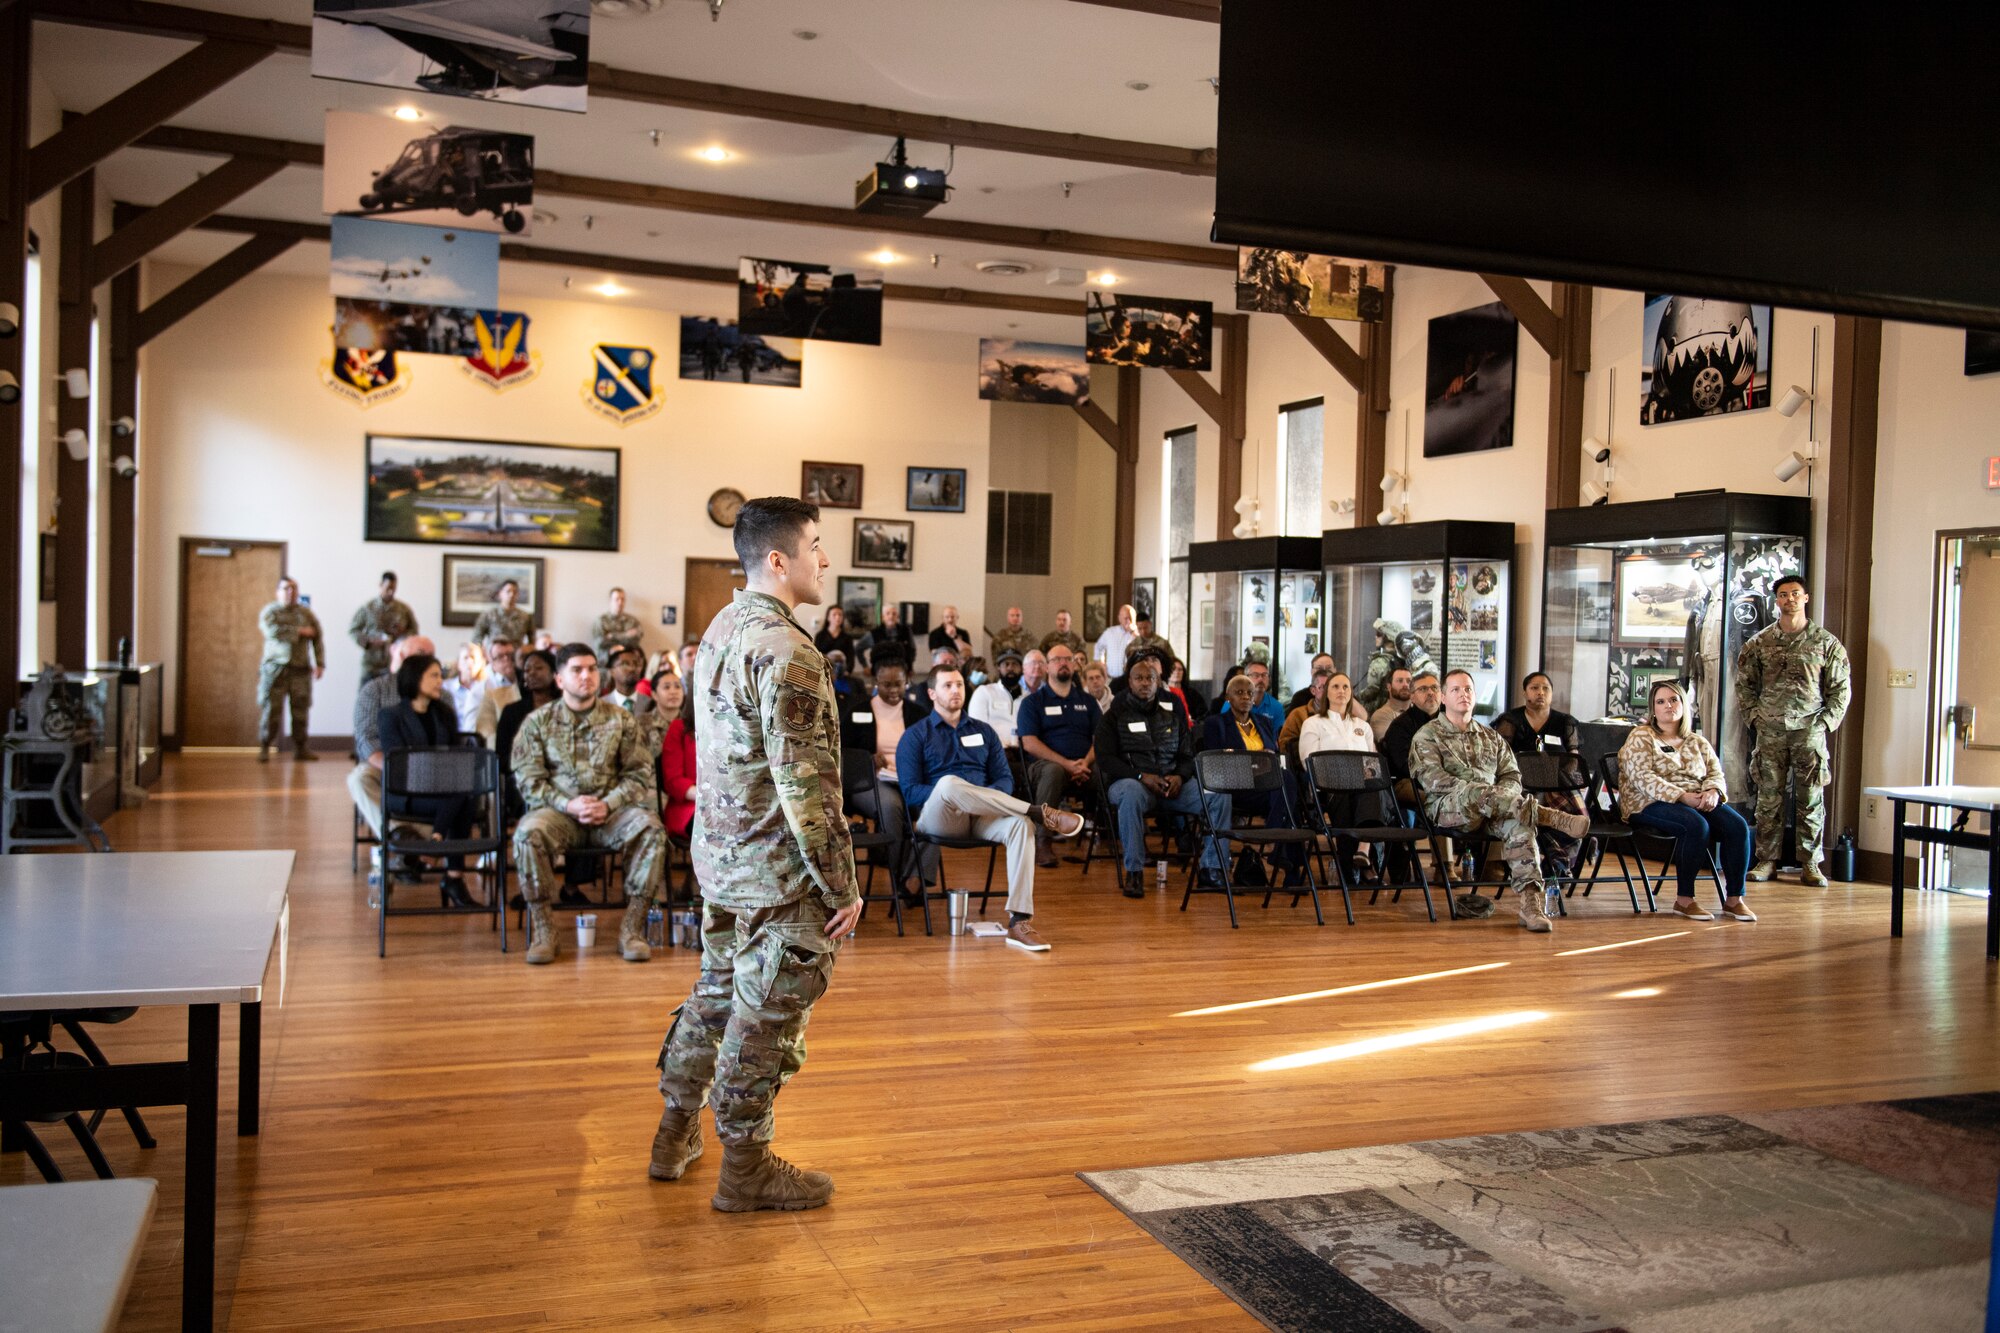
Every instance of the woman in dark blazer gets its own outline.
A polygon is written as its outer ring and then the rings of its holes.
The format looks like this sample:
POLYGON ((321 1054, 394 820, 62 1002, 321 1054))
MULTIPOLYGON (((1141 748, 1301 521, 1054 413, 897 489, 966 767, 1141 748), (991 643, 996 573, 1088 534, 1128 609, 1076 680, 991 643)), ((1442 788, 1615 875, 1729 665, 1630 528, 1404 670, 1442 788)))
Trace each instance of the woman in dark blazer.
MULTIPOLYGON (((1256 691, 1249 677, 1238 668, 1232 668, 1223 688, 1227 705, 1208 717, 1202 725, 1201 750, 1263 751, 1277 758, 1280 754, 1276 729, 1269 718, 1251 711, 1256 691)), ((1283 788, 1265 793, 1239 793, 1232 796, 1232 807, 1239 816, 1255 816, 1271 827, 1294 827, 1294 821, 1283 788)), ((1278 847, 1273 859, 1284 868, 1284 885, 1289 887, 1303 882, 1303 854, 1297 846, 1278 847)), ((1239 884, 1255 882, 1243 873, 1253 867, 1240 865, 1236 876, 1239 884)))
MULTIPOLYGON (((385 754, 402 749, 450 747, 460 744, 454 707, 443 699, 443 673, 437 658, 424 653, 408 657, 397 670, 399 704, 382 709, 379 715, 380 743, 385 754)), ((477 800, 469 795, 435 796, 385 795, 385 812, 390 815, 406 815, 430 824, 437 839, 461 840, 470 834, 477 812, 477 800)), ((439 884, 443 906, 476 907, 461 876, 463 857, 455 855, 446 857, 447 872, 439 884)))

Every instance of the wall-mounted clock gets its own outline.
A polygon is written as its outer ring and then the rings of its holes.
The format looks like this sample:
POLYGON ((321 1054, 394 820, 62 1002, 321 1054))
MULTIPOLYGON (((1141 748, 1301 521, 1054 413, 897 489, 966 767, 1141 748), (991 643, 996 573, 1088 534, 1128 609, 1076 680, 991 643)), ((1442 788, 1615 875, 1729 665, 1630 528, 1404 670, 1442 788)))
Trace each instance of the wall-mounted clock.
POLYGON ((740 510, 746 501, 741 491, 725 487, 717 490, 710 496, 707 505, 707 512, 712 521, 722 527, 731 528, 735 525, 740 510))

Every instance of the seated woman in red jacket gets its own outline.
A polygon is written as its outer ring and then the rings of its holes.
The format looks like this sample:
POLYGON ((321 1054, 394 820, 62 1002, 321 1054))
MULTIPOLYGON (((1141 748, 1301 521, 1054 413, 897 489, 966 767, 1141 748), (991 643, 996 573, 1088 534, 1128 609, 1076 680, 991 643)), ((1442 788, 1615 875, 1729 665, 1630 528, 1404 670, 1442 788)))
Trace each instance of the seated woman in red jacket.
POLYGON ((696 766, 695 740, 691 712, 682 683, 676 675, 660 677, 655 686, 655 704, 661 715, 672 718, 664 736, 659 764, 661 790, 667 801, 664 823, 670 836, 681 838, 688 837, 695 808, 696 766))

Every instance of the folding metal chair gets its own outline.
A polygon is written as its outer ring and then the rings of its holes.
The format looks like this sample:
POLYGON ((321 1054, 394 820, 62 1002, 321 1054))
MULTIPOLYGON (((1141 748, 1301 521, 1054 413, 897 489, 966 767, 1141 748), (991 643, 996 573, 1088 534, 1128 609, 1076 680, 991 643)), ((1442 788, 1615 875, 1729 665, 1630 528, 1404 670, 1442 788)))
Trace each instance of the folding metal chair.
MULTIPOLYGON (((1265 863, 1264 905, 1267 909, 1274 893, 1290 891, 1294 908, 1302 897, 1311 896, 1317 925, 1325 924, 1313 867, 1319 835, 1312 829, 1263 825, 1235 825, 1229 830, 1215 829, 1204 812, 1196 818, 1202 845, 1216 849, 1225 868, 1220 887, 1200 887, 1191 862, 1181 910, 1185 911, 1194 893, 1222 892, 1228 905, 1232 929, 1239 926, 1234 898, 1236 889, 1233 844, 1248 848, 1265 863), (1271 855, 1288 846, 1300 849, 1305 886, 1288 890, 1271 884, 1271 855)), ((1294 820, 1288 789, 1287 771, 1269 751, 1212 750, 1195 754, 1196 778, 1204 792, 1231 796, 1275 793, 1288 820, 1294 820)))
POLYGON ((378 911, 378 957, 386 956, 386 926, 389 916, 491 914, 504 953, 509 948, 505 910, 509 846, 504 809, 502 781, 498 755, 482 747, 463 746, 389 750, 385 755, 383 790, 385 816, 384 861, 396 855, 492 857, 490 867, 471 869, 488 880, 486 904, 472 907, 392 907, 393 878, 385 875, 378 911), (400 840, 391 811, 397 798, 453 796, 469 796, 483 804, 481 815, 488 835, 461 839, 400 840))
MULTIPOLYGON (((869 903, 884 902, 889 907, 899 937, 905 934, 900 887, 896 873, 908 850, 899 838, 873 826, 867 816, 856 813, 853 797, 876 789, 878 781, 874 768, 874 756, 865 749, 850 747, 841 751, 844 806, 849 815, 851 842, 857 857, 866 852, 883 851, 888 855, 890 885, 886 895, 874 895, 872 891, 877 862, 870 857, 861 897, 863 919, 869 903)), ((932 933, 927 895, 924 901, 926 935, 932 933)))
MULTIPOLYGON (((1592 858, 1588 879, 1584 879, 1580 860, 1576 872, 1567 873, 1567 896, 1574 896, 1579 885, 1587 899, 1600 877, 1602 863, 1607 851, 1616 855, 1635 915, 1641 912, 1626 853, 1639 857, 1635 832, 1627 823, 1606 816, 1600 777, 1571 770, 1562 760, 1582 757, 1556 753, 1530 753, 1519 756, 1524 788, 1531 792, 1569 792, 1579 796, 1592 823, 1584 847, 1592 858)), ((1642 857, 1639 883, 1647 888, 1648 910, 1656 910, 1651 887, 1646 878, 1642 857)), ((1615 763, 1615 756, 1600 756, 1600 763, 1607 758, 1615 763)), ((1610 808, 1616 811, 1615 798, 1610 808)))
POLYGON ((1408 826, 1383 759, 1379 754, 1326 751, 1307 756, 1306 766, 1321 834, 1328 838, 1349 925, 1354 924, 1347 865, 1339 842, 1344 837, 1369 846, 1380 880, 1371 892, 1370 905, 1376 903, 1383 888, 1392 890, 1392 903, 1399 903, 1402 890, 1411 886, 1422 891, 1430 921, 1437 921, 1430 889, 1418 852, 1428 836, 1422 829, 1408 826), (1391 884, 1388 879, 1390 861, 1406 861, 1414 877, 1411 883, 1391 884), (1387 822, 1367 823, 1357 822, 1371 804, 1387 822))
MULTIPOLYGON (((1089 824, 1083 868, 1087 875, 1093 859, 1105 844, 1122 846, 1117 830, 1117 815, 1109 795, 1109 785, 1100 768, 1093 770, 1092 785, 1094 809, 1089 824)), ((1161 809, 1155 811, 1151 819, 1151 828, 1159 836, 1161 845, 1157 857, 1149 846, 1142 848, 1142 860, 1190 861, 1195 858, 1178 844, 1178 837, 1192 827, 1192 817, 1173 811, 1161 809)))
MULTIPOLYGON (((1626 825, 1633 853, 1638 862, 1641 880, 1645 885, 1650 909, 1657 911, 1656 896, 1663 888, 1668 871, 1674 866, 1675 844, 1673 839, 1647 829, 1626 825), (1658 875, 1648 872, 1644 856, 1645 849, 1650 846, 1662 861, 1658 875)), ((1600 762, 1603 789, 1613 809, 1619 809, 1620 771, 1618 755, 1605 755, 1600 762)), ((1696 877, 1707 876, 1715 884, 1719 900, 1727 901, 1714 842, 1711 838, 1707 845, 1705 870, 1697 868, 1696 877)))

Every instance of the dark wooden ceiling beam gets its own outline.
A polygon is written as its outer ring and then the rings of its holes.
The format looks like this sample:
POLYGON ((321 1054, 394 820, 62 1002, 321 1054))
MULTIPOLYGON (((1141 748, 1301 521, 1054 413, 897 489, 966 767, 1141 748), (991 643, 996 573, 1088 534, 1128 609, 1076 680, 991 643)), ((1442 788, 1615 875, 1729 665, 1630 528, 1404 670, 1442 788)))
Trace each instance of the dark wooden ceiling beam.
POLYGON ((1121 430, 1118 425, 1095 401, 1087 399, 1082 402, 1073 405, 1074 410, 1111 449, 1122 457, 1123 447, 1121 430))
MULTIPOLYGON (((502 259, 550 266, 595 269, 620 275, 729 285, 739 282, 735 269, 535 246, 517 242, 502 242, 500 249, 502 259)), ((1083 316, 1082 300, 945 287, 884 283, 884 295, 887 300, 1001 310, 1075 318, 1083 316)), ((203 220, 197 230, 284 237, 294 241, 328 242, 331 230, 326 224, 220 215, 203 220)))
POLYGON ((1333 327, 1323 318, 1290 314, 1285 318, 1342 377, 1357 392, 1363 391, 1368 371, 1363 356, 1333 327))
MULTIPOLYGON (((1200 176, 1215 175, 1215 150, 1148 143, 934 115, 656 75, 593 63, 588 76, 591 97, 706 111, 888 137, 905 136, 919 141, 1200 176)), ((35 0, 35 14, 41 19, 184 39, 218 38, 264 42, 298 54, 310 51, 310 26, 248 19, 183 6, 118 0, 35 0)))
POLYGON ((1481 278, 1509 309, 1545 352, 1552 356, 1562 356, 1565 350, 1562 322, 1553 309, 1534 290, 1529 282, 1521 278, 1503 275, 1481 274, 1481 278))
POLYGON ((248 276, 298 243, 297 238, 278 234, 261 234, 252 236, 220 259, 216 260, 152 302, 139 312, 135 344, 143 346, 243 278, 248 276))
POLYGON ((1221 8, 1219 0, 1077 0, 1082 3, 1157 16, 1220 24, 1221 20, 1221 8))
POLYGON ((90 257, 91 286, 105 282, 133 265, 155 249, 221 209, 284 168, 281 158, 239 157, 232 158, 93 246, 90 257))
POLYGON ((210 39, 34 146, 29 153, 29 199, 39 199, 94 166, 272 54, 273 46, 222 39, 210 39))

